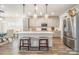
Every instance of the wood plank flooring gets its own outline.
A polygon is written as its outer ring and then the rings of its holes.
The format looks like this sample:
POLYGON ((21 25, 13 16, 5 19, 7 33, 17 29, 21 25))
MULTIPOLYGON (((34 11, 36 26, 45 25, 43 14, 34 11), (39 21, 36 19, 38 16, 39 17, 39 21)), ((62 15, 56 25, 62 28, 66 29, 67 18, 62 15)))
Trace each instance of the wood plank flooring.
MULTIPOLYGON (((78 55, 79 53, 77 52, 73 51, 67 47, 63 44, 63 40, 59 38, 53 38, 53 47, 48 50, 50 51, 27 51, 25 50, 19 51, 19 53, 15 55, 73 55, 71 54, 78 55)), ((8 44, 5 44, 1 46, 0 47, 0 55, 13 55, 12 52, 12 44, 10 43, 6 43, 8 44)))

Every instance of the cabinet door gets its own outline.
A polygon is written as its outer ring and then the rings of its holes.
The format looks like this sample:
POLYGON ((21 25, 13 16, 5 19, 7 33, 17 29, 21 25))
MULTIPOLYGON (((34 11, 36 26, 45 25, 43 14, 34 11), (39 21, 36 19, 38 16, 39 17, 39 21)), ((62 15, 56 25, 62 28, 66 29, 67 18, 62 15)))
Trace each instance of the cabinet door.
POLYGON ((37 38, 31 38, 31 47, 39 47, 39 39, 37 38))
POLYGON ((23 31, 27 31, 28 29, 28 19, 24 19, 23 22, 23 31))

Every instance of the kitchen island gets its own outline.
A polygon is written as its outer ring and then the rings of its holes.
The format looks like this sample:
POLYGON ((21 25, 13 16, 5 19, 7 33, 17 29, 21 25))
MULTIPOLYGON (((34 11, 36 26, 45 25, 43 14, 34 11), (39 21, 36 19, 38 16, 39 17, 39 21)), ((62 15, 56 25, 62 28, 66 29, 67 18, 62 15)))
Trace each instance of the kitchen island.
POLYGON ((48 38, 49 47, 53 48, 52 47, 53 32, 51 31, 27 31, 25 32, 20 32, 16 33, 18 36, 18 38, 14 40, 13 45, 12 43, 13 47, 13 53, 19 52, 19 47, 20 39, 23 37, 31 37, 31 43, 32 47, 38 47, 39 45, 39 38, 48 38))

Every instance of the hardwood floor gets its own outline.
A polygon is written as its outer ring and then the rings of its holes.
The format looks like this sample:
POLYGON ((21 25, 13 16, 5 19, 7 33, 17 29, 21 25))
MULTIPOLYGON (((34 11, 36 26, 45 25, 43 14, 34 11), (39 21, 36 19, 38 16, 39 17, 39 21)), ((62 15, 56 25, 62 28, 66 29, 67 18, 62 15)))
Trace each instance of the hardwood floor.
MULTIPOLYGON (((58 38, 53 38, 53 47, 48 49, 50 50, 48 51, 29 51, 23 50, 19 51, 18 55, 70 55, 74 54, 75 55, 79 54, 79 53, 73 51, 64 45, 62 39, 58 38)), ((1 46, 0 47, 0 55, 13 55, 12 52, 12 44, 10 43, 6 43, 8 44, 5 44, 1 46)), ((17 55, 17 54, 16 53, 16 55, 17 55)))

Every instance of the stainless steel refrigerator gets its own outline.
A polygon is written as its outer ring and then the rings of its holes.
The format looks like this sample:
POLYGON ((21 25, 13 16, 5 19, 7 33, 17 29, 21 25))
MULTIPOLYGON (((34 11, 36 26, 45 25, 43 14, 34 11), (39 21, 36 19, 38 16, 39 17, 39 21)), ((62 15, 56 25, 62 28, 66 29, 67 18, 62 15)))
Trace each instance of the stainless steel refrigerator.
POLYGON ((63 41, 66 46, 76 51, 79 51, 79 15, 77 15, 73 17, 65 17, 63 21, 63 41))

